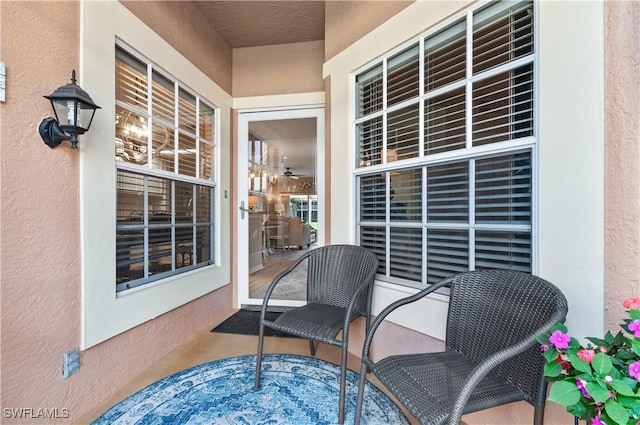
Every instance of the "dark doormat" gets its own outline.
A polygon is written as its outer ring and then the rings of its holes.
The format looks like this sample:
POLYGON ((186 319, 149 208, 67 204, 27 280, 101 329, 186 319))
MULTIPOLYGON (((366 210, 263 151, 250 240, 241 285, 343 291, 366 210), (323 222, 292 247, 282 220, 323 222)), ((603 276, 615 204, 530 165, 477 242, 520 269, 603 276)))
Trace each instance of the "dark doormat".
MULTIPOLYGON (((243 309, 241 309, 216 327, 210 332, 228 333, 248 335, 259 335, 259 327, 260 311, 254 311, 243 309)), ((296 336, 265 327, 265 336, 290 337, 296 338, 296 336)), ((276 319, 282 312, 266 312, 266 319, 272 321, 276 319)))

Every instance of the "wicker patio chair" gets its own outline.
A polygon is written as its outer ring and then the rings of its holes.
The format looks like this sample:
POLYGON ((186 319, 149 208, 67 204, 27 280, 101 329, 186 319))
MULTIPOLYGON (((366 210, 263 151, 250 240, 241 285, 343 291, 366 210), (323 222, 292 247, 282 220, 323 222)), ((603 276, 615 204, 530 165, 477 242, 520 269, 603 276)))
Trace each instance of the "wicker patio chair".
POLYGON ((392 303, 376 317, 364 341, 358 397, 356 405, 355 424, 359 425, 367 368, 395 396, 422 425, 459 424, 461 415, 513 402, 523 400, 534 406, 534 424, 541 425, 543 421, 547 384, 543 376, 544 359, 535 340, 537 334, 547 331, 557 322, 564 321, 568 308, 566 299, 559 289, 549 282, 527 273, 496 270, 484 270, 458 274, 432 285, 414 295, 392 303), (394 355, 375 361, 371 359, 370 351, 373 337, 379 325, 393 310, 418 300, 441 288, 449 288, 450 295, 444 352, 394 355))
POLYGON ((339 404, 339 424, 344 422, 344 412, 349 326, 350 322, 361 316, 365 317, 367 332, 370 327, 370 313, 374 279, 378 265, 377 257, 367 249, 353 245, 330 245, 311 250, 304 254, 274 279, 266 291, 261 311, 255 382, 256 389, 260 387, 261 363, 263 351, 264 329, 267 327, 301 337, 309 340, 311 355, 315 355, 315 341, 340 347, 342 351, 341 362, 341 374, 339 404), (273 290, 282 278, 301 265, 304 260, 307 264, 307 304, 284 312, 274 321, 265 320, 268 303, 273 290), (342 338, 336 339, 341 330, 342 338))

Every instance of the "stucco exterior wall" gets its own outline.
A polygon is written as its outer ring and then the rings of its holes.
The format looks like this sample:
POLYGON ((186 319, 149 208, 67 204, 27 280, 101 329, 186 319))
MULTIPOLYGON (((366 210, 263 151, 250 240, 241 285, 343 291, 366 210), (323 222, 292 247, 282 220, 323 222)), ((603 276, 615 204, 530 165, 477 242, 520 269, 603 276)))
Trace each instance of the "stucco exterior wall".
POLYGON ((640 2, 606 2, 605 11, 606 26, 605 41, 606 72, 605 107, 606 172, 605 281, 605 328, 617 332, 626 314, 621 306, 623 300, 631 296, 640 297, 640 2))
POLYGON ((261 96, 314 92, 324 92, 324 85, 322 74, 322 67, 324 56, 324 41, 319 41, 306 42, 267 46, 240 48, 233 49, 233 97, 261 96))
MULTIPOLYGON (((0 58, 7 66, 6 103, 0 103, 2 248, 0 255, 1 275, 1 303, 0 378, 2 423, 72 423, 153 363, 228 313, 231 306, 231 289, 229 285, 85 351, 80 352, 80 371, 64 379, 61 373, 63 353, 80 346, 81 326, 81 296, 79 163, 83 146, 81 135, 79 150, 71 150, 67 141, 53 151, 43 143, 37 131, 39 121, 52 114, 48 101, 42 97, 70 81, 71 69, 79 70, 80 34, 80 2, 28 2, 3 0, 0 4, 0 58), (14 418, 3 409, 48 408, 59 418, 36 419, 32 417, 14 418)), ((193 35, 188 30, 180 30, 185 45, 193 35)), ((78 83, 83 87, 83 76, 79 73, 78 83)), ((87 143, 96 141, 90 139, 90 133, 84 137, 87 143)), ((201 43, 196 36, 190 43, 201 43)))
POLYGON ((228 93, 231 93, 232 81, 232 49, 218 34, 200 12, 196 5, 190 2, 178 1, 134 1, 118 0, 127 8, 177 50, 181 52, 187 59, 228 93))
POLYGON ((325 6, 325 58, 327 61, 376 27, 408 6, 416 0, 372 1, 357 0, 359 1, 326 1, 325 6))

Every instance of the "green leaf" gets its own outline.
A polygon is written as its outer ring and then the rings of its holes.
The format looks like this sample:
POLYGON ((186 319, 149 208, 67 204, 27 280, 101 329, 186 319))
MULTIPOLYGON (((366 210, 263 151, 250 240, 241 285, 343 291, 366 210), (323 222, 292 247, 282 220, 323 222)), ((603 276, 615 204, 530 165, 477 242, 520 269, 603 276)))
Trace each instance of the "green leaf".
POLYGON ((597 346, 608 346, 609 344, 603 339, 592 337, 587 337, 586 339, 590 341, 592 343, 597 346))
POLYGON ((606 335, 605 333, 605 338, 604 338, 607 344, 609 345, 613 344, 614 340, 614 338, 610 331, 607 331, 606 335))
POLYGON ((550 344, 549 337, 550 339, 550 334, 548 333, 544 333, 536 335, 536 341, 541 344, 543 344, 549 346, 550 344))
POLYGON ((576 417, 583 419, 587 416, 588 410, 586 406, 585 407, 583 403, 580 402, 568 407, 567 408, 567 412, 576 417))
POLYGON ((602 353, 599 353, 594 356, 591 365, 596 373, 602 376, 610 372, 612 368, 612 363, 610 358, 606 354, 602 353))
POLYGON ((626 396, 634 396, 634 391, 624 382, 620 380, 615 380, 610 383, 609 384, 612 389, 618 394, 626 396))
POLYGON ((626 425, 629 419, 629 415, 626 409, 613 399, 609 399, 609 400, 605 402, 605 411, 610 418, 620 425, 626 425))
POLYGON ((567 327, 562 323, 561 322, 557 322, 550 330, 550 334, 558 330, 566 334, 568 331, 567 327))
POLYGON ((636 309, 629 311, 630 318, 633 320, 640 319, 640 310, 636 309))
POLYGON ((635 338, 631 341, 631 345, 634 353, 638 356, 640 356, 640 339, 636 338, 635 338))
POLYGON ((605 387, 600 384, 593 382, 588 382, 585 387, 587 391, 596 402, 606 402, 609 398, 609 390, 605 387))
POLYGON ((571 406, 575 404, 580 400, 581 396, 581 392, 577 389, 576 385, 570 382, 563 381, 559 381, 553 383, 549 392, 549 400, 564 406, 571 406))
POLYGON ((556 377, 560 375, 561 375, 563 369, 561 363, 556 362, 552 362, 550 363, 546 363, 544 367, 544 376, 549 377, 556 377))
POLYGON ((550 349, 542 353, 547 362, 551 362, 555 360, 558 356, 558 352, 554 349, 550 349))
POLYGON ((568 356, 571 364, 577 371, 583 372, 589 374, 591 374, 592 371, 591 366, 577 356, 577 354, 571 353, 570 352, 568 356))

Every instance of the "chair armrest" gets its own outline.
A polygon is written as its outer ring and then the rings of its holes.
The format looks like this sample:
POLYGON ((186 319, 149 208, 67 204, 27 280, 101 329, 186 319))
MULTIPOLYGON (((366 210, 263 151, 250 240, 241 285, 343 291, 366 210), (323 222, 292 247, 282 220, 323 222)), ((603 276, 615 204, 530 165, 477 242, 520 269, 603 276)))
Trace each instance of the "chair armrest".
POLYGON ((342 332, 343 332, 343 341, 348 341, 349 329, 350 318, 357 299, 360 292, 369 287, 369 292, 367 295, 367 302, 368 310, 367 312, 370 316, 370 308, 372 300, 373 292, 372 288, 375 280, 375 276, 377 272, 377 262, 376 266, 371 269, 365 278, 363 282, 356 290, 354 294, 349 303, 345 317, 345 320, 342 332))
POLYGON ((547 331, 557 323, 565 320, 567 310, 561 311, 555 313, 550 320, 546 322, 540 327, 517 343, 493 354, 477 365, 467 377, 467 382, 462 389, 456 400, 449 418, 449 425, 457 425, 460 423, 464 408, 475 388, 486 375, 493 369, 508 359, 516 356, 524 352, 537 342, 536 336, 547 331))
POLYGON ((297 259, 288 267, 277 275, 270 284, 267 289, 264 296, 263 301, 262 309, 261 310, 260 321, 263 321, 265 318, 269 300, 273 291, 278 283, 282 280, 281 279, 290 273, 303 261, 310 255, 311 251, 308 251, 302 255, 297 259))
POLYGON ((387 306, 381 313, 376 316, 376 318, 372 324, 369 332, 366 336, 363 347, 361 360, 371 367, 373 362, 369 357, 369 353, 374 334, 381 323, 391 312, 400 307, 417 301, 429 294, 447 285, 454 279, 450 277, 433 284, 411 296, 400 299, 387 306))

